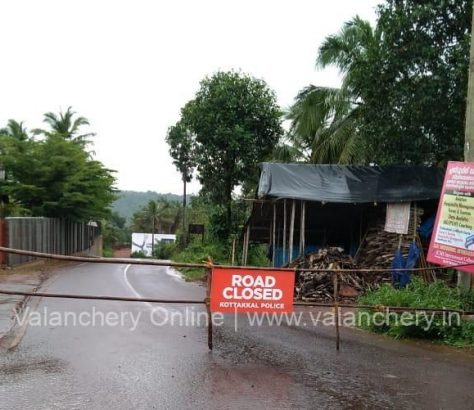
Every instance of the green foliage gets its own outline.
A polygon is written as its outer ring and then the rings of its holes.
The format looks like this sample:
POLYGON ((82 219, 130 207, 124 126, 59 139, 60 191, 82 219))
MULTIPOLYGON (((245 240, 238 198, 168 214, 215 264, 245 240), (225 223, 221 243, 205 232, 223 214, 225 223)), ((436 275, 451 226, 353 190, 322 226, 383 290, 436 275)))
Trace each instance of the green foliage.
POLYGON ((7 179, 2 184, 2 190, 19 209, 25 209, 33 216, 39 216, 65 218, 73 220, 99 220, 107 217, 109 213, 109 207, 114 198, 114 191, 113 186, 115 179, 112 175, 112 171, 107 169, 98 161, 92 160, 82 145, 66 139, 62 136, 57 134, 48 134, 44 140, 18 138, 8 135, 0 135, 0 161, 5 167, 7 171, 7 179))
POLYGON ((46 136, 51 135, 59 135, 65 139, 73 141, 83 146, 84 146, 90 143, 89 137, 90 138, 96 135, 93 133, 79 134, 81 128, 89 125, 89 121, 84 117, 76 117, 76 113, 72 111, 72 107, 68 107, 65 112, 60 112, 59 115, 54 113, 50 112, 44 114, 44 122, 49 126, 50 130, 37 129, 33 130, 33 134, 42 134, 46 136))
MULTIPOLYGON (((151 191, 142 192, 134 191, 118 191, 117 197, 112 206, 113 211, 118 213, 122 217, 126 218, 127 221, 130 221, 134 213, 147 204, 151 200, 155 201, 162 198, 170 202, 182 202, 182 196, 168 193, 169 194, 162 194, 151 191)), ((192 199, 188 197, 188 202, 192 199)))
POLYGON ((131 254, 131 258, 138 258, 142 259, 147 258, 146 254, 142 251, 135 251, 131 254))
POLYGON ((301 158, 306 158, 313 163, 326 163, 359 164, 366 163, 371 159, 370 150, 362 132, 361 124, 365 111, 365 83, 366 71, 376 65, 380 54, 381 40, 380 30, 372 28, 370 24, 357 17, 344 24, 340 32, 326 38, 319 49, 317 60, 317 65, 323 68, 333 64, 340 70, 344 77, 342 88, 338 89, 325 87, 309 86, 300 91, 286 117, 292 122, 290 133, 290 141, 293 147, 302 153, 301 158))
POLYGON ((184 182, 190 182, 192 178, 192 172, 194 167, 196 166, 194 156, 194 142, 189 130, 187 128, 181 120, 175 125, 169 128, 166 140, 170 148, 169 150, 170 154, 173 159, 173 163, 181 174, 184 182))
POLYGON ((166 260, 170 259, 176 248, 176 244, 175 243, 160 241, 159 243, 155 245, 153 253, 153 257, 157 259, 161 259, 166 260))
POLYGON ((24 127, 23 122, 18 122, 12 119, 9 119, 6 127, 0 130, 0 135, 9 136, 18 141, 25 141, 29 138, 27 129, 24 127))
MULTIPOLYGON (((472 294, 460 294, 458 290, 447 286, 444 282, 440 281, 427 285, 420 278, 416 278, 404 289, 395 289, 390 285, 386 284, 378 289, 368 292, 359 298, 359 303, 365 305, 380 306, 393 306, 415 308, 428 308, 470 310, 474 310, 474 298, 472 294)), ((427 338, 454 345, 473 344, 474 340, 474 322, 467 320, 462 320, 459 325, 454 319, 451 324, 441 316, 436 316, 430 327, 426 317, 419 316, 418 324, 414 322, 407 327, 394 320, 382 324, 371 321, 363 323, 363 327, 376 332, 384 333, 397 338, 413 337, 422 338, 427 338)), ((377 314, 373 311, 362 311, 368 313, 372 319, 377 314)))
POLYGON ((371 109, 367 110, 364 126, 375 148, 374 156, 379 163, 391 163, 395 162, 428 164, 442 164, 449 160, 460 160, 463 156, 464 128, 471 24, 472 0, 445 0, 438 2, 406 0, 386 0, 378 9, 379 20, 378 25, 383 33, 383 52, 377 65, 366 73, 367 105, 371 109))
POLYGON ((241 184, 252 175, 257 173, 257 164, 269 155, 282 134, 281 121, 281 113, 276 103, 276 98, 265 82, 243 74, 232 72, 219 72, 210 77, 205 77, 193 101, 188 102, 182 110, 182 123, 189 132, 185 134, 194 141, 189 145, 194 146, 193 154, 202 188, 202 192, 218 205, 223 206, 226 210, 226 219, 222 232, 223 238, 227 238, 231 232, 232 216, 231 204, 234 187, 241 184))
POLYGON ((151 200, 133 215, 131 225, 134 232, 163 233, 175 233, 181 218, 181 211, 180 204, 176 202, 167 200, 163 198, 159 198, 157 201, 151 200))
POLYGON ((266 255, 267 255, 267 245, 263 244, 257 244, 249 246, 248 257, 248 265, 251 266, 267 267, 271 265, 269 260, 266 255))
POLYGON ((196 224, 203 224, 208 230, 209 226, 209 218, 213 205, 204 195, 200 195, 193 198, 187 210, 187 218, 189 223, 196 224))
POLYGON ((123 246, 129 245, 131 240, 131 233, 130 229, 126 226, 126 219, 119 216, 116 212, 112 212, 112 213, 108 219, 102 223, 101 229, 103 238, 104 249, 111 249, 123 246))
POLYGON ((324 87, 308 86, 300 92, 288 114, 292 124, 286 143, 276 147, 276 159, 293 157, 299 160, 309 160, 316 163, 397 164, 443 165, 446 161, 462 159, 464 135, 465 103, 469 58, 472 0, 447 0, 438 2, 407 0, 387 0, 378 7, 378 21, 375 28, 357 16, 345 24, 338 33, 328 36, 319 49, 316 63, 320 67, 335 66, 343 74, 343 84, 339 90, 324 87))
MULTIPOLYGON (((176 248, 175 252, 171 255, 171 259, 176 262, 193 263, 204 263, 208 261, 208 257, 211 257, 215 264, 227 264, 229 259, 228 249, 226 247, 222 242, 215 241, 203 244, 197 238, 189 244, 185 249, 176 248)), ((205 273, 204 269, 198 268, 187 268, 179 270, 189 279, 195 279, 203 276, 205 273)))
MULTIPOLYGON (((227 208, 221 205, 216 205, 208 204, 209 231, 210 235, 213 240, 219 240, 227 243, 229 240, 226 235, 229 229, 228 214, 227 208)), ((230 221, 230 231, 235 233, 238 235, 241 231, 246 219, 248 218, 248 205, 243 201, 233 200, 230 204, 232 212, 232 217, 230 221)))
POLYGON ((113 257, 114 252, 112 248, 110 247, 104 247, 102 252, 102 256, 105 257, 113 257))

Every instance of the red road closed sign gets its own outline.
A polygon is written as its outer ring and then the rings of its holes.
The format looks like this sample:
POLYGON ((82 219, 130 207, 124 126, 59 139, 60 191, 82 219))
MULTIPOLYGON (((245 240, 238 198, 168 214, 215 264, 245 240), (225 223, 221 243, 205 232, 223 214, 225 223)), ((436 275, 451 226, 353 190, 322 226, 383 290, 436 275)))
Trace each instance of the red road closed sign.
POLYGON ((210 306, 212 312, 231 313, 246 313, 251 312, 262 313, 266 312, 281 313, 293 312, 293 299, 295 271, 287 271, 252 269, 238 269, 227 267, 214 267, 212 273, 211 296, 210 306))

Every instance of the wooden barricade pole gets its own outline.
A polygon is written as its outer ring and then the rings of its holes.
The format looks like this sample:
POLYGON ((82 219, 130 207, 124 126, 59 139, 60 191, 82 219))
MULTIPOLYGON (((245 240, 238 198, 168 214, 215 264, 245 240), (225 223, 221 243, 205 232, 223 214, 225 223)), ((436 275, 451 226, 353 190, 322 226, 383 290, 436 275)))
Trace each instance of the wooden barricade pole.
MULTIPOLYGON (((5 247, 3 246, 7 246, 6 227, 6 222, 4 218, 0 215, 0 246, 5 247)), ((2 265, 6 264, 7 258, 7 254, 1 251, 0 252, 0 265, 2 265)))
POLYGON ((333 274, 334 297, 334 312, 336 319, 335 323, 336 333, 336 348, 338 352, 340 348, 340 340, 339 319, 339 315, 338 294, 338 275, 337 273, 333 274))
POLYGON ((213 263, 210 257, 207 270, 207 281, 206 300, 206 304, 208 320, 208 347, 212 352, 213 346, 213 332, 212 315, 210 305, 211 292, 212 280, 212 274, 213 268, 212 270, 213 263))

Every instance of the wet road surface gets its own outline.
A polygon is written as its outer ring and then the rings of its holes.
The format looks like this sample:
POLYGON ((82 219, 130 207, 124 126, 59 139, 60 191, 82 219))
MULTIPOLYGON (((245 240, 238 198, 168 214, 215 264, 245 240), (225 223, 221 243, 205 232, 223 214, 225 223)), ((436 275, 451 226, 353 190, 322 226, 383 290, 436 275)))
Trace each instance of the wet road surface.
MULTIPOLYGON (((259 327, 251 326, 245 316, 240 316, 236 323, 232 316, 225 316, 224 325, 214 328, 214 352, 208 352, 203 307, 163 306, 155 311, 156 305, 128 302, 41 299, 30 303, 43 317, 42 321, 32 314, 21 343, 14 350, 0 353, 0 409, 154 409, 294 409, 298 408, 359 409, 395 408, 458 409, 474 408, 474 358, 472 353, 408 342, 400 342, 352 329, 341 329, 341 352, 335 351, 334 328, 322 326, 266 325, 259 327), (85 320, 95 317, 94 325, 80 326, 78 315, 82 312, 85 320), (110 319, 107 327, 100 320, 106 316, 110 319)), ((170 298, 203 299, 205 291, 201 285, 186 283, 166 268, 137 266, 81 264, 62 269, 42 290, 53 292, 170 298)))

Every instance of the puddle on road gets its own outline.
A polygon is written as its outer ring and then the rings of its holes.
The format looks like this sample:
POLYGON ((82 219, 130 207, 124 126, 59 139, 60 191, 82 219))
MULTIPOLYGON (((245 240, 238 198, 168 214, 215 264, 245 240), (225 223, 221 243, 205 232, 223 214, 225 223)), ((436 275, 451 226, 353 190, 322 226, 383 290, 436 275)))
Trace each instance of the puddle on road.
POLYGON ((35 360, 20 362, 0 364, 0 375, 9 376, 14 375, 29 374, 36 371, 39 371, 47 374, 52 373, 57 373, 62 371, 64 367, 62 361, 55 359, 43 359, 41 360, 35 360))
POLYGON ((268 367, 252 366, 238 366, 230 367, 226 365, 215 364, 210 368, 206 378, 206 387, 211 394, 227 399, 231 402, 238 402, 244 397, 247 402, 249 397, 255 396, 262 399, 271 397, 273 402, 284 402, 289 401, 291 394, 291 387, 294 383, 291 376, 286 373, 268 367))

